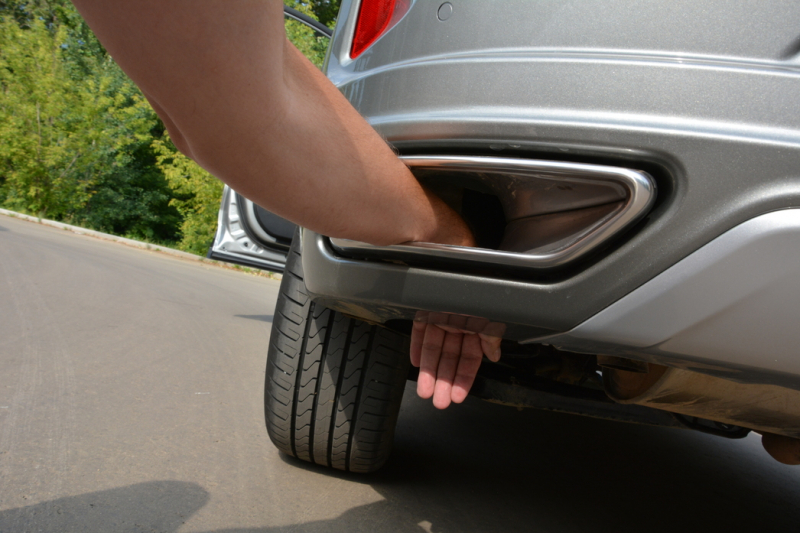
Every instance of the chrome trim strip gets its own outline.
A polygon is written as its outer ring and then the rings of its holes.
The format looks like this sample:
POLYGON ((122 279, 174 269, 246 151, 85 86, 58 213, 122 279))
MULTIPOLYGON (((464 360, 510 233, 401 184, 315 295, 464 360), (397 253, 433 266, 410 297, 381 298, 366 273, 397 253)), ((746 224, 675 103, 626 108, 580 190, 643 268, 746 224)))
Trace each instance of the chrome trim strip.
POLYGON ((601 223, 588 228, 585 233, 578 234, 565 245, 554 250, 535 249, 520 253, 419 242, 388 246, 375 246, 365 243, 337 238, 330 239, 334 249, 342 255, 360 255, 399 260, 419 258, 434 258, 456 260, 460 262, 498 265, 536 269, 547 269, 562 266, 587 254, 616 234, 636 222, 648 211, 655 199, 656 187, 652 177, 642 171, 616 167, 578 163, 475 156, 407 156, 400 158, 413 170, 463 171, 471 173, 512 175, 519 183, 536 180, 552 180, 569 183, 595 183, 621 187, 626 193, 625 203, 619 210, 601 223))
MULTIPOLYGON (((337 19, 337 26, 334 36, 336 42, 332 46, 337 47, 337 58, 339 67, 346 67, 354 61, 350 56, 350 51, 355 33, 356 24, 360 7, 361 0, 343 0, 340 6, 340 10, 337 19)), ((328 69, 326 73, 330 78, 331 73, 328 69)))

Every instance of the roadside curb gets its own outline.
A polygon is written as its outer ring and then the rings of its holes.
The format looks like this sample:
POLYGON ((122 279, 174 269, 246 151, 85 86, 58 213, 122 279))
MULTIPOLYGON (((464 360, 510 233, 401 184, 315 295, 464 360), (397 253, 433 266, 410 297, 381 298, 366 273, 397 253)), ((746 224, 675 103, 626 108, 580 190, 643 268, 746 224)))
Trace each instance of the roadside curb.
MULTIPOLYGON (((97 231, 42 218, 32 216, 0 208, 0 214, 13 218, 16 218, 52 227, 69 231, 76 234, 88 236, 151 251, 156 251, 184 259, 235 270, 240 270, 229 264, 193 254, 163 246, 143 242, 97 231)), ((264 277, 280 280, 283 276, 278 273, 263 271, 258 271, 263 273, 264 277)))

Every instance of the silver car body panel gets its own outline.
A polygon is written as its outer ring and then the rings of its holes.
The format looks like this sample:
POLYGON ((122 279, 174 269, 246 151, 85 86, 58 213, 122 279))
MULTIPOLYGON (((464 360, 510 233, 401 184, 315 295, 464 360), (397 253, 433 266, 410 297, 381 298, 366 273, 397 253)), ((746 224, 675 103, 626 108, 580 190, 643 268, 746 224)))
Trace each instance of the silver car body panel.
POLYGON ((246 201, 241 206, 234 191, 225 185, 223 192, 221 206, 218 216, 217 232, 208 254, 209 258, 277 272, 283 272, 286 259, 286 252, 279 249, 269 249, 265 245, 276 242, 275 238, 266 233, 257 222, 254 210, 255 206, 252 202, 246 201), (250 216, 252 220, 248 227, 257 234, 252 236, 247 233, 242 218, 250 216))
MULTIPOLYGON (((552 160, 645 169, 658 181, 659 202, 624 240, 559 278, 531 269, 521 274, 455 272, 446 265, 409 266, 343 256, 324 238, 308 231, 303 260, 308 289, 327 304, 377 322, 412 317, 418 309, 474 315, 509 324, 508 339, 525 340, 572 330, 634 292, 733 229, 800 205, 800 2, 754 0, 726 4, 709 0, 644 1, 576 0, 486 2, 451 0, 453 15, 444 22, 437 17, 438 2, 413 1, 405 17, 355 60, 348 57, 358 1, 344 0, 327 62, 327 74, 356 108, 402 155, 438 154, 552 160)), ((772 257, 726 278, 731 293, 742 297, 728 313, 711 311, 711 323, 684 324, 695 312, 676 318, 682 325, 674 331, 665 326, 643 340, 646 350, 659 344, 656 360, 747 373, 783 371, 797 377, 797 361, 791 357, 791 316, 780 313, 795 308, 779 287, 796 284, 800 272, 786 268, 772 243, 793 238, 784 233, 763 232, 772 257), (769 310, 770 321, 745 314, 744 305, 769 310), (722 333, 736 326, 741 330, 729 340, 722 333), (669 344, 668 335, 677 331, 679 340, 669 344), (752 293, 753 283, 765 290, 752 293)), ((674 273, 669 279, 691 282, 674 273)), ((620 347, 631 339, 619 336, 620 347)))
POLYGON ((726 365, 742 369, 752 365, 766 371, 800 377, 800 327, 800 209, 788 209, 760 216, 735 227, 569 332, 546 339, 530 339, 529 342, 544 342, 567 350, 648 359, 647 355, 658 356, 658 360, 695 361, 716 368, 726 365))

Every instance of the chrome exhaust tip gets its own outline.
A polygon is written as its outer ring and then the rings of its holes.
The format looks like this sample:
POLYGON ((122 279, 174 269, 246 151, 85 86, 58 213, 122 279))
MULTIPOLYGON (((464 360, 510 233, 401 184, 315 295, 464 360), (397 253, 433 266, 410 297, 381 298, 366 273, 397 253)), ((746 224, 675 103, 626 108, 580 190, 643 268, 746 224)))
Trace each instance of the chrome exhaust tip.
POLYGON ((476 184, 499 199, 505 218, 505 231, 499 249, 473 248, 417 242, 388 246, 379 246, 338 238, 331 239, 334 250, 345 256, 371 257, 390 260, 411 261, 427 258, 438 258, 479 265, 497 265, 535 269, 551 269, 571 263, 601 246, 642 218, 652 206, 656 195, 655 181, 647 172, 619 167, 568 162, 473 156, 404 156, 403 160, 421 182, 430 179, 450 179, 451 183, 476 184))

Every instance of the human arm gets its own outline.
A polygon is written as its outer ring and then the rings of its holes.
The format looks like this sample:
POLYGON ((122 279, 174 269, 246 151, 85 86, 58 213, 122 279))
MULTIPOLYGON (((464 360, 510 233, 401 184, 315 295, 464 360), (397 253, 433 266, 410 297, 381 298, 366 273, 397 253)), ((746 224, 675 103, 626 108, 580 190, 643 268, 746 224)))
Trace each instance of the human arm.
MULTIPOLYGON (((281 0, 72 0, 116 62, 141 89, 166 126, 178 149, 260 206, 319 233, 382 245, 418 241, 473 246, 475 241, 462 218, 420 184, 384 141, 327 79, 286 40, 281 0)), ((482 360, 478 336, 445 331, 433 324, 420 336, 416 326, 411 360, 423 365, 420 394, 439 406, 463 400, 482 360)))
POLYGON ((258 204, 301 225, 327 235, 380 244, 421 241, 473 246, 471 233, 460 217, 421 185, 387 145, 332 84, 284 38, 282 3, 278 0, 136 0, 74 0, 76 6, 115 60, 142 90, 164 122, 176 146, 203 167, 258 204))

